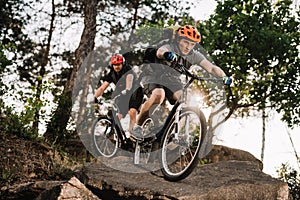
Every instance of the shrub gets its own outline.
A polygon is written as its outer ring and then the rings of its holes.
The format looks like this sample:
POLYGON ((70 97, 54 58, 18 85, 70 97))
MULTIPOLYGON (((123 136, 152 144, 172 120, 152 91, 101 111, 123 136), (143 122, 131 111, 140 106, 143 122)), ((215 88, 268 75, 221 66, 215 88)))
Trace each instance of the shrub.
POLYGON ((293 198, 295 200, 300 200, 300 175, 298 171, 292 168, 287 164, 282 164, 281 168, 278 171, 277 169, 278 176, 279 174, 279 179, 287 183, 289 188, 290 194, 293 198))

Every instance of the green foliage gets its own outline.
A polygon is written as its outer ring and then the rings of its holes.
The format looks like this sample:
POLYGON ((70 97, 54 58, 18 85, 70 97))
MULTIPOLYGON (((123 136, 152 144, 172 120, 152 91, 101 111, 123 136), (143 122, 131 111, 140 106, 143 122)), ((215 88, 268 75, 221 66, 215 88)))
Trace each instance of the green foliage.
MULTIPOLYGON (((0 2, 1 6, 0 12, 3 19, 0 24, 0 30, 1 34, 0 38, 3 44, 8 45, 13 44, 15 48, 11 62, 6 64, 14 64, 12 65, 18 69, 12 73, 17 73, 19 78, 24 83, 17 86, 23 87, 21 88, 13 87, 18 83, 16 79, 11 87, 8 85, 1 87, 1 93, 12 94, 15 100, 19 101, 23 109, 21 113, 16 114, 13 107, 8 108, 7 113, 6 120, 15 122, 17 124, 14 128, 9 122, 5 128, 12 131, 20 131, 19 134, 31 137, 36 137, 38 134, 38 125, 42 117, 45 117, 45 106, 50 102, 46 100, 48 99, 42 100, 42 95, 47 92, 52 90, 56 94, 58 93, 43 80, 49 72, 54 70, 48 68, 47 64, 49 55, 47 50, 47 44, 50 44, 51 36, 47 37, 47 31, 49 28, 40 27, 36 28, 32 28, 28 33, 32 35, 27 35, 28 30, 25 30, 26 25, 35 21, 38 22, 43 19, 35 17, 43 12, 32 10, 35 7, 42 2, 36 1, 30 2, 30 5, 22 1, 8 0, 10 1, 0 2), (37 36, 40 40, 38 42, 34 42, 33 35, 37 36), (29 11, 30 16, 25 13, 29 11)), ((57 58, 57 53, 53 54, 52 58, 57 58)), ((52 36, 52 32, 48 34, 52 36)))
POLYGON ((287 183, 289 188, 290 193, 293 198, 293 199, 298 200, 300 199, 300 174, 296 170, 291 168, 288 164, 282 164, 281 168, 278 170, 277 171, 280 180, 281 180, 287 183))
MULTIPOLYGON (((1 120, 0 130, 6 131, 7 132, 12 133, 21 137, 32 138, 38 138, 38 127, 33 126, 33 124, 36 120, 35 117, 37 112, 43 119, 45 116, 44 108, 50 101, 46 99, 42 100, 36 96, 36 89, 37 88, 33 87, 29 90, 21 90, 17 92, 18 89, 14 87, 7 87, 5 91, 11 93, 16 101, 17 100, 23 109, 18 114, 16 111, 17 109, 13 106, 9 106, 5 105, 3 101, 0 101, 1 106, 0 110, 1 120)), ((51 87, 51 82, 44 81, 42 86, 41 91, 44 92, 51 90, 52 86, 51 87)))
POLYGON ((10 44, 5 45, 0 42, 0 79, 0 96, 2 96, 5 92, 7 90, 7 86, 3 83, 3 75, 7 70, 7 66, 11 65, 12 63, 12 61, 6 57, 5 51, 6 52, 12 52, 14 48, 14 46, 13 45, 9 43, 10 44))
POLYGON ((203 158, 205 159, 201 159, 199 163, 199 166, 212 163, 213 162, 209 159, 203 158))
POLYGON ((169 25, 182 22, 182 20, 189 18, 189 14, 188 13, 192 2, 187 2, 184 6, 181 2, 166 0, 156 1, 142 0, 144 1, 139 1, 141 8, 141 10, 151 10, 151 15, 144 15, 142 11, 140 14, 140 19, 139 25, 142 25, 146 23, 155 24, 161 24, 166 22, 170 24, 169 25))
POLYGON ((250 106, 260 109, 271 107, 284 114, 283 120, 287 122, 290 127, 300 123, 300 89, 299 85, 300 69, 299 47, 300 39, 300 31, 299 33, 300 21, 298 15, 293 15, 290 6, 292 2, 289 0, 278 1, 277 5, 271 5, 270 1, 266 0, 249 0, 245 1, 237 0, 226 0, 224 1, 219 1, 214 15, 199 28, 202 33, 204 46, 212 55, 214 61, 225 70, 228 75, 234 75, 235 81, 233 90, 234 96, 238 98, 237 108, 247 108, 250 106))
POLYGON ((1 180, 6 181, 12 177, 13 175, 13 173, 9 170, 11 169, 2 169, 0 177, 0 182, 1 180))
POLYGON ((65 125, 68 124, 69 119, 69 115, 67 114, 71 112, 72 105, 71 92, 68 93, 60 96, 59 99, 59 105, 63 105, 60 107, 58 107, 56 111, 52 117, 51 121, 48 125, 48 127, 47 131, 44 135, 44 136, 47 140, 49 142, 53 144, 63 144, 67 142, 67 139, 71 137, 71 135, 75 136, 74 135, 67 131, 65 125))
MULTIPOLYGON (((0 23, 0 40, 1 38, 3 44, 7 44, 10 42, 12 42, 12 38, 16 37, 17 38, 20 31, 24 24, 26 17, 24 19, 24 14, 21 18, 22 12, 17 12, 19 11, 23 11, 23 10, 25 3, 21 0, 0 0, 0 14, 1 18, 0 23)), ((21 36, 23 35, 19 35, 19 37, 21 36)))
POLYGON ((0 73, 1 73, 5 70, 6 66, 8 66, 12 64, 11 60, 8 59, 5 54, 5 51, 9 52, 10 51, 14 48, 13 47, 11 44, 5 45, 0 42, 0 73))
POLYGON ((0 130, 26 138, 37 138, 38 135, 37 135, 36 131, 32 130, 32 127, 30 126, 32 122, 27 116, 29 115, 27 111, 24 111, 19 114, 15 113, 15 108, 9 107, 4 106, 3 102, 0 102, 1 106, 0 111, 1 118, 0 119, 0 130))
MULTIPOLYGON (((25 110, 18 114, 15 111, 15 107, 10 107, 5 105, 2 98, 5 93, 10 92, 14 94, 15 88, 14 86, 10 87, 2 82, 3 78, 8 71, 7 67, 12 64, 12 61, 7 58, 4 51, 10 52, 14 51, 15 47, 10 43, 5 45, 0 42, 0 75, 1 79, 0 84, 0 92, 1 96, 0 103, 0 130, 9 132, 13 134, 19 135, 20 137, 35 138, 37 137, 37 131, 34 131, 31 126, 32 122, 32 107, 36 106, 37 107, 40 105, 35 103, 37 102, 29 101, 29 106, 25 107, 25 110)), ((7 173, 3 171, 2 174, 2 178, 5 178, 7 175, 7 173)), ((21 98, 27 97, 22 95, 21 95, 21 98)))

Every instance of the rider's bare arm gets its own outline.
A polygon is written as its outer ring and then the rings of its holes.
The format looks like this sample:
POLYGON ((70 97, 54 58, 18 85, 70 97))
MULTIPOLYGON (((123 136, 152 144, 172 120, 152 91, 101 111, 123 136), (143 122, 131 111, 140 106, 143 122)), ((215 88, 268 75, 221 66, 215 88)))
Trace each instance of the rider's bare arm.
POLYGON ((126 90, 131 90, 134 78, 133 74, 128 74, 126 77, 126 90))
POLYGON ((98 97, 103 95, 104 92, 109 85, 110 83, 106 81, 104 81, 102 85, 97 89, 94 95, 95 98, 99 98, 98 97))
POLYGON ((168 51, 170 51, 165 47, 163 46, 158 49, 156 54, 157 58, 162 59, 164 59, 164 53, 168 51))
MULTIPOLYGON (((225 72, 219 67, 215 65, 206 59, 203 59, 199 64, 200 66, 208 72, 216 77, 220 77, 221 78, 225 76, 226 76, 225 72)), ((164 59, 164 53, 170 50, 163 46, 158 49, 156 54, 158 59, 164 59)))
POLYGON ((209 61, 206 59, 203 60, 199 63, 201 67, 205 69, 208 72, 216 77, 221 77, 219 78, 226 76, 225 72, 220 68, 217 66, 213 64, 209 61))

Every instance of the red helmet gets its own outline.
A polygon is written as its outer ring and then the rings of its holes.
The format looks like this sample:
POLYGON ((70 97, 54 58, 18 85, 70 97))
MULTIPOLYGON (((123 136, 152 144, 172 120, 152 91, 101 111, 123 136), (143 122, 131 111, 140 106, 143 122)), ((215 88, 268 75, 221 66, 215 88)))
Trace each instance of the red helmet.
POLYGON ((116 54, 112 56, 110 60, 110 64, 112 65, 119 64, 124 64, 125 62, 125 58, 120 54, 116 54))
POLYGON ((178 36, 187 38, 188 39, 194 42, 195 42, 199 43, 201 40, 201 36, 197 29, 193 26, 190 25, 186 25, 178 29, 178 36))

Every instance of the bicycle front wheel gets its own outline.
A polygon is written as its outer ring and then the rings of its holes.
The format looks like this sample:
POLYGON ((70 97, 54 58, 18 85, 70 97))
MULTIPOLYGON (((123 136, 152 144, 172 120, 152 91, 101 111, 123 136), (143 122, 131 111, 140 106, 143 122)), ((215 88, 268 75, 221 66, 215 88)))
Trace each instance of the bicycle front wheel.
POLYGON ((169 181, 178 181, 187 177, 193 170, 196 167, 200 160, 199 155, 200 148, 206 134, 207 126, 205 117, 201 110, 193 108, 185 108, 180 112, 178 122, 173 118, 168 125, 166 130, 162 138, 160 146, 161 150, 160 159, 162 167, 161 170, 163 174, 165 179, 169 181))
POLYGON ((118 135, 115 128, 112 123, 110 119, 104 118, 100 118, 94 122, 92 135, 93 133, 93 142, 97 151, 100 155, 108 158, 113 157, 116 153, 118 148, 119 142, 118 135))

